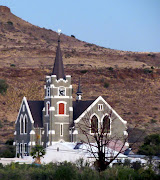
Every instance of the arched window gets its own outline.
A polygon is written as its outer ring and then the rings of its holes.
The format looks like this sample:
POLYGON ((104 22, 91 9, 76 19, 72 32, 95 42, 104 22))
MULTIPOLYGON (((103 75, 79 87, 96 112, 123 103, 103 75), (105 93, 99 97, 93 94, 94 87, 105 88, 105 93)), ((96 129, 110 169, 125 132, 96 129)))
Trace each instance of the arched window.
POLYGON ((51 102, 47 102, 46 105, 46 115, 49 115, 50 103, 51 102))
POLYGON ((91 133, 97 133, 98 131, 98 118, 94 115, 91 119, 91 133))
POLYGON ((24 133, 27 133, 27 118, 25 114, 24 118, 23 122, 24 120, 24 133))
POLYGON ((64 112, 65 109, 65 107, 64 103, 59 103, 59 114, 65 114, 65 110, 64 112))
POLYGON ((106 133, 110 133, 110 120, 109 116, 106 115, 103 119, 103 132, 106 133))
POLYGON ((20 121, 20 133, 23 134, 24 132, 23 133, 24 127, 23 120, 23 116, 21 116, 20 121))

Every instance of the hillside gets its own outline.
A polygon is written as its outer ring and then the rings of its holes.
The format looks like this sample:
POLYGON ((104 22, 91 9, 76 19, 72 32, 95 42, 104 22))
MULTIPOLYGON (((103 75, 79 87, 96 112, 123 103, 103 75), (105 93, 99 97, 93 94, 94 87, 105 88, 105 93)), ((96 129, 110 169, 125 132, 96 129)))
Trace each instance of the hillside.
MULTIPOLYGON (((79 76, 82 76, 82 81, 83 99, 92 99, 100 95, 102 95, 106 100, 118 113, 122 118, 128 121, 129 127, 132 127, 138 124, 135 135, 139 136, 141 132, 145 131, 144 134, 149 133, 160 132, 160 57, 160 53, 146 52, 140 52, 142 53, 114 50, 81 41, 73 37, 70 37, 63 34, 61 36, 61 46, 66 74, 71 74, 74 91, 72 96, 75 96, 79 76), (104 85, 107 83, 108 87, 104 85)), ((5 142, 8 138, 13 136, 14 128, 14 123, 16 119, 22 98, 25 96, 31 100, 43 100, 44 94, 43 88, 45 75, 50 74, 53 66, 57 41, 57 34, 56 32, 35 26, 17 17, 11 13, 9 8, 0 6, 0 79, 5 79, 9 86, 6 96, 0 95, 0 141, 5 142)))

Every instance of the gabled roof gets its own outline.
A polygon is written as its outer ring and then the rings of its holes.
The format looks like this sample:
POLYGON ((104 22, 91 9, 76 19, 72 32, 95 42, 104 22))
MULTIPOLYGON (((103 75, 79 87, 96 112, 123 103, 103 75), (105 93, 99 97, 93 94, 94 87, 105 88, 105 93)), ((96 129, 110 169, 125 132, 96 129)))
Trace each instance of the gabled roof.
POLYGON ((52 75, 56 75, 57 79, 57 80, 61 78, 65 80, 66 80, 66 76, 65 75, 63 63, 61 50, 60 47, 60 36, 59 34, 58 44, 56 52, 56 55, 53 69, 52 74, 52 75))
POLYGON ((42 111, 44 106, 44 101, 27 101, 32 115, 34 121, 34 125, 35 129, 37 127, 43 127, 42 115, 42 111))
POLYGON ((89 106, 96 100, 90 100, 86 101, 73 101, 73 120, 76 120, 89 106))

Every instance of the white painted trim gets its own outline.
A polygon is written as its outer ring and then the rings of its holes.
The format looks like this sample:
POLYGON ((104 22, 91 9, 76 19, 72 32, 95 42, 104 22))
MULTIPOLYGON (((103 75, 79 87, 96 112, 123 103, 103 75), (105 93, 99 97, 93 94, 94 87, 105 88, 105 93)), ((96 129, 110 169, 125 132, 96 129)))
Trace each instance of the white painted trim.
POLYGON ((46 85, 44 85, 44 89, 46 89, 46 85))
POLYGON ((69 87, 71 90, 73 86, 71 85, 69 87))
POLYGON ((15 130, 14 135, 17 135, 17 131, 16 132, 15 130))
POLYGON ((16 142, 13 142, 13 145, 16 145, 16 142))
POLYGON ((55 88, 55 85, 54 84, 50 84, 50 88, 55 88))
POLYGON ((78 130, 74 130, 73 133, 74 134, 78 134, 78 130))
POLYGON ((110 109, 115 116, 124 124, 126 125, 127 123, 127 121, 123 120, 116 112, 104 99, 100 96, 85 110, 74 122, 77 123, 92 109, 98 102, 98 101, 102 100, 104 103, 104 105, 105 103, 108 108, 109 109, 110 109))
POLYGON ((129 143, 127 142, 125 142, 125 146, 129 147, 129 143))
POLYGON ((31 142, 30 143, 29 141, 28 146, 31 146, 31 142))
MULTIPOLYGON (((55 124, 62 124, 59 122, 55 122, 55 124)), ((70 124, 67 122, 63 122, 63 124, 70 124)))
POLYGON ((50 144, 49 140, 47 143, 47 146, 51 145, 50 144))
POLYGON ((62 139, 61 138, 58 142, 62 143, 66 142, 62 139))
POLYGON ((66 75, 67 78, 72 76, 70 75, 66 75))
POLYGON ((69 115, 63 114, 57 114, 53 116, 58 117, 60 117, 64 116, 65 117, 69 117, 69 115))
POLYGON ((54 98, 58 98, 63 99, 61 98, 68 99, 73 97, 71 96, 54 96, 54 98))
POLYGON ((36 145, 36 144, 34 140, 33 142, 30 143, 34 146, 36 145))
POLYGON ((55 130, 50 130, 49 129, 48 134, 55 134, 55 130))
POLYGON ((54 108, 53 106, 49 108, 49 111, 55 111, 55 106, 54 108))
POLYGON ((33 117, 32 117, 30 109, 26 98, 25 96, 24 99, 23 97, 26 107, 29 117, 29 118, 32 124, 33 123, 34 123, 33 117))
POLYGON ((73 111, 73 107, 69 107, 69 111, 73 111))
POLYGON ((49 105, 49 112, 50 110, 50 101, 47 101, 45 105, 46 114, 44 115, 49 116, 48 107, 48 103, 49 105))
POLYGON ((123 131, 124 136, 128 136, 128 132, 127 131, 123 131))
POLYGON ((36 131, 32 130, 31 129, 30 134, 35 134, 35 132, 36 131))
POLYGON ((60 123, 60 135, 62 138, 63 134, 63 123, 60 123))
MULTIPOLYGON (((67 79, 65 80, 62 78, 58 79, 59 80, 56 79, 57 84, 58 83, 62 81, 65 83, 69 82, 68 81, 67 79)), ((66 77, 67 77, 67 76, 66 75, 66 77)))

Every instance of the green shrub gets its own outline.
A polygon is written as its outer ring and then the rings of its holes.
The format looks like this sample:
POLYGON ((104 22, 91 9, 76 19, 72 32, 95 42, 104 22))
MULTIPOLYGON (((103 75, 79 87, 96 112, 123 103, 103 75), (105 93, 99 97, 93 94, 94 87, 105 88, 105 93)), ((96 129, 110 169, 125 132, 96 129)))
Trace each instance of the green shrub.
POLYGON ((81 70, 80 72, 83 74, 87 73, 87 70, 81 70))
POLYGON ((0 80, 0 92, 3 96, 7 91, 8 85, 5 80, 1 79, 0 80))
POLYGON ((145 68, 144 71, 145 74, 149 74, 153 72, 151 69, 145 68))
POLYGON ((109 87, 109 83, 107 82, 105 82, 104 85, 105 88, 108 88, 109 87))
POLYGON ((63 180, 61 179, 68 180, 74 180, 78 179, 77 176, 77 169, 75 165, 69 162, 62 162, 64 163, 59 163, 61 164, 57 166, 54 176, 54 179, 59 180, 63 180))
POLYGON ((70 36, 73 38, 75 38, 75 36, 73 35, 70 36))
POLYGON ((109 67, 108 70, 113 71, 114 68, 113 67, 109 67))
POLYGON ((156 123, 158 121, 154 119, 151 119, 150 122, 152 123, 156 123))
POLYGON ((10 64, 10 67, 15 67, 17 65, 13 64, 10 64))
POLYGON ((8 21, 7 24, 13 26, 13 22, 12 21, 8 21))

